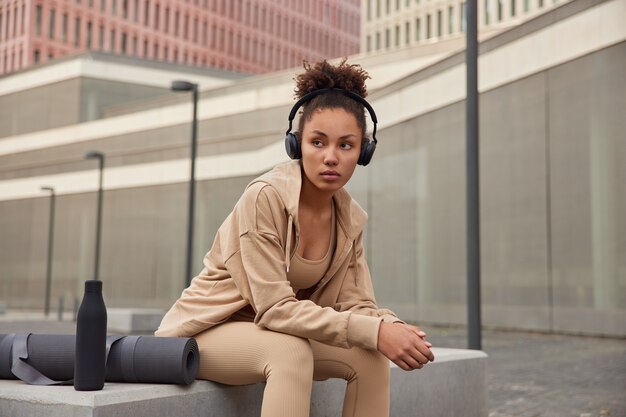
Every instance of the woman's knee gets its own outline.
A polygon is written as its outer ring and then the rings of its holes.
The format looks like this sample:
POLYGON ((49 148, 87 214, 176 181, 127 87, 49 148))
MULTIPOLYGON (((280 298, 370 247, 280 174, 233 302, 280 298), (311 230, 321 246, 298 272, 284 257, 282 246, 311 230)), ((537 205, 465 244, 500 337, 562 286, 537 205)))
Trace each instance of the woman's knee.
POLYGON ((266 376, 269 378, 272 374, 279 373, 284 376, 290 375, 307 379, 312 379, 314 362, 312 349, 308 339, 276 332, 276 339, 274 347, 268 354, 266 369, 266 376))
POLYGON ((367 379, 375 381, 380 384, 388 384, 390 376, 389 360, 378 351, 367 350, 356 347, 351 349, 353 354, 349 356, 349 362, 348 364, 352 371, 347 380, 358 378, 362 380, 367 379))

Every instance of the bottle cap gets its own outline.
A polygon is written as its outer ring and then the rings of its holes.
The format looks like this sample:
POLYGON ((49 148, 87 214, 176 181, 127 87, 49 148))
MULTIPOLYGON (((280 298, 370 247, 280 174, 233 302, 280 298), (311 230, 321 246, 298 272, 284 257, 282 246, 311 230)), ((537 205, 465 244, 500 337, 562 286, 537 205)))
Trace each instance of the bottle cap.
POLYGON ((102 281, 98 280, 86 280, 85 283, 85 292, 94 293, 98 293, 102 292, 102 281))

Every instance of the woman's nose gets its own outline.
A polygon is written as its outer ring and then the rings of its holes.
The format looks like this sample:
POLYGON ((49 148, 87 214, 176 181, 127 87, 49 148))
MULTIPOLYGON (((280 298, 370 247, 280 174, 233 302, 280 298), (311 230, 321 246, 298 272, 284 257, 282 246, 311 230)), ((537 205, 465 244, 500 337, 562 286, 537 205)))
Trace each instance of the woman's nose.
POLYGON ((324 158, 324 163, 328 165, 336 165, 338 162, 337 153, 335 149, 331 147, 329 147, 325 153, 324 158))

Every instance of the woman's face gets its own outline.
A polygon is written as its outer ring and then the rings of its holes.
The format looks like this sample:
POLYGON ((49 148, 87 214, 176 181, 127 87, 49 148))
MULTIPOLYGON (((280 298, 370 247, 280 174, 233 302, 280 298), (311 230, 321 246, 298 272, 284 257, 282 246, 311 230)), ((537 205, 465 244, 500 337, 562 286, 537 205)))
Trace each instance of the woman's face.
POLYGON ((362 133, 354 115, 340 108, 327 108, 317 110, 313 113, 310 119, 305 122, 303 130, 301 134, 302 164, 306 178, 312 185, 320 191, 333 193, 345 185, 351 177, 359 159, 362 137, 362 133))

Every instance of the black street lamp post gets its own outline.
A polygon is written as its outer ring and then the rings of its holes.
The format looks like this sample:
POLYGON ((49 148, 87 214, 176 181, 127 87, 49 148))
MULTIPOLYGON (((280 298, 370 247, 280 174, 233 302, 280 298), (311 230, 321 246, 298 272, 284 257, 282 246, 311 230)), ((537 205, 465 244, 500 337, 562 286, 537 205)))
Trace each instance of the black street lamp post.
POLYGON ((189 187, 189 203, 188 207, 187 240, 186 259, 185 278, 184 276, 185 287, 189 286, 191 280, 192 270, 193 246, 193 232, 194 222, 195 200, 195 164, 197 148, 197 114, 198 92, 198 84, 185 81, 172 81, 171 88, 172 91, 191 91, 193 102, 193 113, 191 139, 191 169, 189 187))
POLYGON ((466 69, 466 178, 467 202, 466 206, 467 220, 467 301, 468 323, 468 348, 480 350, 482 346, 481 324, 480 263, 480 250, 479 171, 479 108, 478 85, 478 53, 477 20, 477 0, 467 0, 466 69))
POLYGON ((48 244, 47 264, 46 271, 46 280, 45 293, 44 310, 46 318, 49 314, 50 306, 52 265, 54 235, 55 207, 55 199, 56 197, 54 188, 50 186, 43 186, 41 190, 50 192, 50 208, 49 221, 48 244))
POLYGON ((94 272, 94 280, 100 280, 99 274, 100 254, 101 232, 102 214, 103 190, 103 173, 105 156, 102 152, 96 151, 90 151, 85 154, 86 159, 98 159, 99 163, 99 184, 98 193, 97 214, 96 237, 95 259, 94 272))

